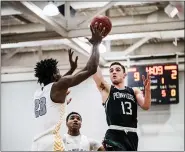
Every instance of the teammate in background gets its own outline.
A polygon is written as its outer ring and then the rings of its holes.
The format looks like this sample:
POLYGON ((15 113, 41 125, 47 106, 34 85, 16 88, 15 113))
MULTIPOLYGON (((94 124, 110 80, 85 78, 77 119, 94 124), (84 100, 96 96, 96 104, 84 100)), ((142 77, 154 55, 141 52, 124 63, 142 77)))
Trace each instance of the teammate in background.
POLYGON ((35 75, 38 79, 38 83, 45 86, 37 90, 34 95, 34 101, 35 107, 34 111, 35 113, 35 117, 36 135, 32 146, 32 150, 37 151, 47 151, 60 150, 64 150, 60 134, 59 133, 61 122, 61 108, 66 98, 68 92, 68 88, 75 86, 79 84, 88 78, 92 75, 96 73, 99 62, 99 44, 101 43, 105 29, 101 24, 96 23, 96 26, 91 28, 92 37, 89 41, 93 44, 92 53, 85 67, 80 71, 74 75, 67 75, 72 73, 77 65, 78 58, 76 56, 76 60, 71 62, 73 53, 69 52, 70 62, 75 68, 63 76, 61 76, 57 67, 57 61, 53 59, 46 59, 41 61, 36 64, 35 75))
POLYGON ((66 124, 68 128, 68 130, 67 134, 64 134, 63 141, 65 145, 66 151, 104 151, 104 148, 102 144, 93 139, 89 138, 86 136, 81 134, 80 131, 82 120, 82 118, 80 114, 76 112, 71 112, 66 118, 66 124))
POLYGON ((144 97, 141 91, 137 88, 132 88, 125 86, 124 82, 126 75, 125 71, 125 67, 118 62, 115 62, 111 64, 109 69, 112 85, 108 84, 104 79, 102 75, 101 71, 98 67, 97 73, 92 76, 101 94, 104 107, 105 107, 106 118, 109 128, 106 133, 104 139, 104 146, 107 151, 125 151, 127 150, 136 151, 138 146, 137 123, 137 105, 139 105, 142 109, 147 110, 150 108, 151 100, 150 79, 148 73, 146 79, 142 76, 144 87, 144 97))

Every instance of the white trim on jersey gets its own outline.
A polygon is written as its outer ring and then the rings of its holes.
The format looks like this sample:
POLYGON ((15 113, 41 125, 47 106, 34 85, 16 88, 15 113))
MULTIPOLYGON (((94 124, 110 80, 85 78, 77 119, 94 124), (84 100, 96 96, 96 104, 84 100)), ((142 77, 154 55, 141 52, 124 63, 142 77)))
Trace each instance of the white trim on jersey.
POLYGON ((109 129, 118 130, 124 131, 127 132, 137 132, 137 128, 126 127, 114 125, 110 125, 109 128, 109 129))

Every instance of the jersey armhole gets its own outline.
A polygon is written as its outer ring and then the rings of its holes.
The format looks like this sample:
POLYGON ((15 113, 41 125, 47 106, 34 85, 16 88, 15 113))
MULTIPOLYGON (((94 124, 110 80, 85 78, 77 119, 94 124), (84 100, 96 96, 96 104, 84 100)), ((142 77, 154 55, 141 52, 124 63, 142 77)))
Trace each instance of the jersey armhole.
POLYGON ((107 99, 101 104, 105 107, 105 105, 109 104, 107 103, 110 97, 111 91, 113 86, 111 84, 110 89, 107 99))
POLYGON ((49 94, 50 100, 54 103, 56 103, 52 100, 51 95, 51 91, 54 83, 51 83, 50 86, 50 96, 49 94))
POLYGON ((133 92, 135 100, 138 106, 140 106, 137 101, 137 99, 133 88, 129 87, 132 92, 133 92))

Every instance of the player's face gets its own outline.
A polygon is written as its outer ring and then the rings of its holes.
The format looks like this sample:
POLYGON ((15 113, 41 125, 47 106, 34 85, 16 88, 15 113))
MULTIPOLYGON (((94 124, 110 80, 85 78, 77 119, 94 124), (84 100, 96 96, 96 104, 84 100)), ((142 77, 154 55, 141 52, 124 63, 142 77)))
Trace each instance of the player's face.
POLYGON ((68 120, 67 125, 68 128, 74 130, 72 129, 79 130, 81 127, 81 119, 79 115, 77 114, 74 114, 70 115, 70 116, 68 120))
POLYGON ((123 71, 122 67, 119 65, 112 65, 109 70, 110 74, 110 78, 112 83, 116 85, 123 82, 126 75, 123 71))

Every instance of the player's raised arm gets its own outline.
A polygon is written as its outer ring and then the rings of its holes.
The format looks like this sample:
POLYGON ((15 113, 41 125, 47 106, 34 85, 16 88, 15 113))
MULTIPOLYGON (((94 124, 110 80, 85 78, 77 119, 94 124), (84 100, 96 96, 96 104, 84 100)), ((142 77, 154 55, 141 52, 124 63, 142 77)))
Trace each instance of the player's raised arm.
POLYGON ((134 90, 136 97, 137 101, 139 105, 142 109, 147 110, 150 108, 151 104, 151 96, 150 81, 150 76, 148 74, 147 72, 147 78, 146 80, 144 75, 142 76, 144 87, 144 97, 141 91, 137 88, 134 88, 134 90))
POLYGON ((57 82, 53 84, 52 91, 55 93, 53 94, 52 95, 52 99, 56 101, 57 102, 64 102, 64 101, 60 99, 61 90, 62 91, 66 90, 69 88, 75 86, 79 84, 88 78, 92 75, 96 73, 98 65, 99 65, 99 45, 101 42, 103 37, 102 36, 104 30, 102 29, 104 28, 97 24, 96 25, 93 29, 91 26, 92 36, 91 40, 93 41, 93 44, 92 53, 85 67, 82 71, 79 72, 74 75, 69 75, 61 77, 57 82))
POLYGON ((101 91, 99 92, 104 91, 108 93, 109 93, 110 89, 110 84, 107 83, 104 79, 100 68, 98 66, 97 71, 93 76, 93 78, 97 86, 97 88, 101 91))

